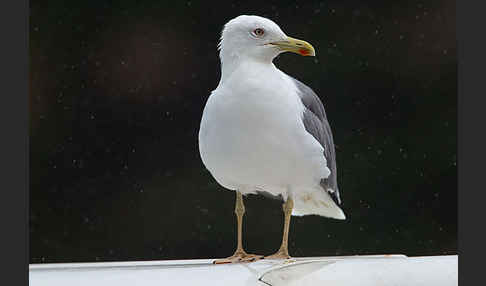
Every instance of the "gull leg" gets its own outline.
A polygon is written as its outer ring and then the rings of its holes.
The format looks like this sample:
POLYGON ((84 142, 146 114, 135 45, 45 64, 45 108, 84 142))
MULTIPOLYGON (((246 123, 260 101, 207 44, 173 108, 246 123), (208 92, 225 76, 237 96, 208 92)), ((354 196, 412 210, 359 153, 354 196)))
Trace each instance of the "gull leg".
POLYGON ((264 258, 261 255, 249 254, 244 251, 242 243, 242 226, 243 216, 245 212, 245 208, 241 192, 237 191, 236 192, 235 212, 237 219, 237 248, 232 256, 222 259, 215 260, 213 263, 216 264, 232 263, 239 262, 250 262, 258 260, 264 258))
POLYGON ((290 259, 290 256, 288 252, 288 237, 290 221, 292 211, 294 204, 293 200, 289 197, 285 203, 283 205, 283 211, 285 216, 282 243, 279 249, 275 254, 268 256, 265 257, 265 259, 290 259))

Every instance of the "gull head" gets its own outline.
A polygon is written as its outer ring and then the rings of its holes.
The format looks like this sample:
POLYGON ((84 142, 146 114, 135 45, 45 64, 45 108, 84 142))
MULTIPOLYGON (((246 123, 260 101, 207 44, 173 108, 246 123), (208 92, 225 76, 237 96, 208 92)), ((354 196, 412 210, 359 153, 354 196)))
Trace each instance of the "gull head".
POLYGON ((221 60, 224 61, 228 58, 240 58, 253 59, 271 62, 277 55, 283 52, 291 52, 299 54, 303 56, 315 56, 314 48, 308 42, 290 37, 285 34, 275 22, 264 17, 241 15, 231 20, 226 24, 223 29, 219 46, 221 60))

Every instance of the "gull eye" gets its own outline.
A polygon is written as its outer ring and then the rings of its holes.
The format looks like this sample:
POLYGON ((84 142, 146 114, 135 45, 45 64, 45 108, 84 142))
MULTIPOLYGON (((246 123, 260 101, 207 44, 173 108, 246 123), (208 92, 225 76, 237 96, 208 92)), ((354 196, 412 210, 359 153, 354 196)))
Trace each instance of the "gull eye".
POLYGON ((253 33, 255 36, 260 37, 264 35, 264 30, 262 28, 258 28, 254 30, 253 33))

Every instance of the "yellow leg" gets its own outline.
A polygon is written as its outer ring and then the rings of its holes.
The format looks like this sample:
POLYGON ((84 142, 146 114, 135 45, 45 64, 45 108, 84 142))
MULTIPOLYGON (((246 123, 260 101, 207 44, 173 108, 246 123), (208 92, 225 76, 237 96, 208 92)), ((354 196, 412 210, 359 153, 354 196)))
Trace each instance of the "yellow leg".
POLYGON ((284 219, 284 225, 282 241, 281 245, 279 249, 275 254, 268 256, 265 257, 265 259, 288 259, 290 258, 288 250, 288 237, 291 215, 294 204, 293 200, 289 197, 285 203, 283 205, 283 210, 285 218, 284 219))
POLYGON ((249 254, 244 251, 242 243, 242 226, 243 216, 245 212, 245 208, 241 192, 237 191, 236 192, 235 212, 237 219, 237 247, 234 254, 227 258, 215 260, 213 263, 216 264, 232 263, 239 262, 250 262, 258 260, 264 257, 261 255, 249 254))

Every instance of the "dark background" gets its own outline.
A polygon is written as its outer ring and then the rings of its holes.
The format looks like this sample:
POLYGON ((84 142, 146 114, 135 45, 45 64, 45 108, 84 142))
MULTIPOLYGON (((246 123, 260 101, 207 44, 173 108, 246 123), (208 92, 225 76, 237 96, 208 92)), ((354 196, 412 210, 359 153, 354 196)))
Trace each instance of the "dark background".
MULTIPOLYGON (((288 35, 309 41, 316 49, 316 59, 285 53, 275 60, 278 67, 313 88, 323 101, 332 127, 337 148, 338 180, 347 221, 339 221, 315 216, 293 217, 290 235, 290 255, 301 256, 401 253, 409 255, 457 254, 457 123, 456 119, 457 63, 454 1, 272 1, 160 1, 31 1, 30 22, 30 262, 107 261, 225 257, 233 253, 235 244, 234 194, 220 187, 203 166, 198 153, 197 136, 202 110, 209 94, 218 84, 220 73, 217 46, 222 25, 239 14, 254 14, 272 18, 288 35)), ((257 196, 245 198, 247 212, 244 225, 244 243, 248 251, 269 255, 279 247, 283 222, 280 202, 257 196)))

